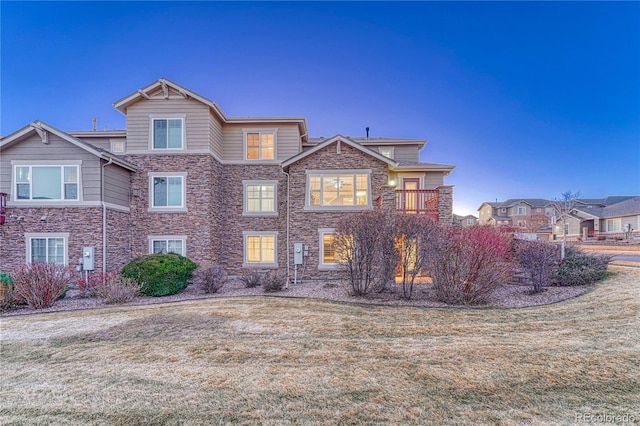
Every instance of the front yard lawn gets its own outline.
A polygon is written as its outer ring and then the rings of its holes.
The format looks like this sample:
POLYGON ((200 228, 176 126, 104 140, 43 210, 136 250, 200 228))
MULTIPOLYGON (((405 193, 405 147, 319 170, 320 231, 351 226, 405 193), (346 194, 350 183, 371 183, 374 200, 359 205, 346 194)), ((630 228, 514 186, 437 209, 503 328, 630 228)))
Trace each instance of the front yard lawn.
POLYGON ((365 306, 316 300, 260 297, 198 300, 164 305, 133 306, 1 318, 0 424, 224 424, 228 423, 307 424, 571 424, 590 415, 626 416, 640 423, 640 273, 621 271, 581 297, 552 305, 518 309, 447 309, 365 306))

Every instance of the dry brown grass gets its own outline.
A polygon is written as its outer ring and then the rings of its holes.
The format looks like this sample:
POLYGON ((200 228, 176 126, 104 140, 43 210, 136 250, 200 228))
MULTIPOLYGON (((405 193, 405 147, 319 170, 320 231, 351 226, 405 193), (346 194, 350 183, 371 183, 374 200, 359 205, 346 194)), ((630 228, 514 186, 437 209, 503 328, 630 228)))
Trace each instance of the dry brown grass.
POLYGON ((309 300, 258 297, 193 301, 174 304, 126 307, 3 318, 1 341, 0 423, 19 424, 285 424, 573 424, 576 414, 628 415, 640 422, 640 319, 640 273, 622 271, 579 298, 553 305, 520 309, 448 309, 364 306, 309 300))

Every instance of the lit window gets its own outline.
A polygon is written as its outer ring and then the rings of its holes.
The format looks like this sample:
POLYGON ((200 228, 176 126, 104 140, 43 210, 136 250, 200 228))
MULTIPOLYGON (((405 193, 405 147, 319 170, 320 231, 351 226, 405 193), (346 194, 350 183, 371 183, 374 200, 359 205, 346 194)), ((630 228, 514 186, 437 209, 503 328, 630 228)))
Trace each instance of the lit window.
POLYGON ((244 189, 244 214, 251 215, 273 215, 277 213, 276 204, 277 181, 243 181, 244 189))
POLYGON ((67 263, 67 242, 68 234, 26 234, 27 246, 27 262, 32 263, 54 263, 63 265, 67 263))
POLYGON ((79 200, 79 187, 78 182, 79 170, 79 166, 15 166, 16 200, 47 200, 51 201, 72 200, 79 200))
POLYGON ((153 149, 183 149, 183 119, 179 118, 174 119, 152 119, 153 127, 153 149))
POLYGON ((260 232, 244 231, 244 247, 245 259, 244 266, 277 266, 276 255, 276 239, 277 233, 267 232, 260 232))
POLYGON ((338 262, 337 245, 337 235, 333 229, 319 229, 320 245, 320 267, 325 266, 331 267, 335 267, 338 262))
POLYGON ((275 160, 275 131, 259 131, 257 132, 245 132, 246 148, 246 160, 275 160))
POLYGON ((185 237, 178 238, 174 237, 149 237, 150 241, 150 253, 154 254, 159 253, 165 254, 170 253, 175 253, 185 257, 185 237))
POLYGON ((369 187, 369 173, 307 173, 308 189, 308 206, 315 207, 366 207, 370 206, 369 187))

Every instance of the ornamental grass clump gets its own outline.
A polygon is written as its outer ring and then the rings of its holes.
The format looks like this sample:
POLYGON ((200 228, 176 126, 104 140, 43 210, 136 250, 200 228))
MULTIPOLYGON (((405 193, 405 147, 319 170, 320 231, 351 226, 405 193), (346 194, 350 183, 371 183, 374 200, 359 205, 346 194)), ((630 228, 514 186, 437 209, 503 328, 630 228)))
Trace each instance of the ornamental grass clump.
POLYGON ((148 296, 159 297, 175 294, 187 287, 192 277, 193 272, 197 268, 197 264, 189 259, 175 253, 169 253, 167 254, 154 254, 138 257, 133 260, 122 269, 121 273, 123 277, 130 278, 141 284, 141 293, 148 296))
POLYGON ((29 306, 35 309, 42 309, 50 307, 54 304, 57 299, 62 298, 65 294, 72 275, 72 271, 70 267, 53 263, 31 263, 22 265, 14 277, 15 291, 15 295, 26 302, 29 306))
POLYGON ((263 278, 263 274, 256 270, 250 269, 242 274, 238 279, 243 283, 246 288, 253 288, 262 285, 263 278))

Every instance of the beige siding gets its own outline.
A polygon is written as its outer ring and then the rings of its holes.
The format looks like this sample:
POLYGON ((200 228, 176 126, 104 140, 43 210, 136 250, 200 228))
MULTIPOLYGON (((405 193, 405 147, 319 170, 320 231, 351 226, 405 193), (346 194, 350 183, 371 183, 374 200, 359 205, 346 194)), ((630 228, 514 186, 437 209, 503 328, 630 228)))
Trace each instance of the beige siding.
POLYGON ((420 161, 419 156, 419 147, 415 145, 408 145, 406 146, 401 145, 397 146, 394 146, 394 159, 397 161, 409 161, 416 162, 420 161))
POLYGON ((424 179, 424 189, 434 189, 439 186, 444 185, 444 172, 426 172, 424 179))
POLYGON ((105 202, 127 207, 129 207, 130 172, 116 165, 110 165, 105 167, 104 175, 105 183, 105 202))
POLYGON ((169 118, 173 116, 178 117, 185 115, 185 129, 186 135, 184 147, 184 152, 195 151, 205 151, 209 149, 210 137, 209 108, 205 105, 196 101, 179 97, 173 97, 169 99, 157 99, 143 100, 127 108, 127 153, 140 153, 145 152, 162 153, 162 150, 150 151, 150 115, 163 116, 169 118))
POLYGON ((220 122, 215 118, 209 114, 209 146, 210 150, 217 159, 222 160, 224 155, 223 150, 223 135, 222 126, 220 122))
POLYGON ((48 144, 43 144, 37 135, 28 138, 8 148, 3 149, 0 155, 0 191, 11 194, 10 200, 14 200, 13 188, 11 188, 11 179, 12 169, 11 161, 18 160, 27 162, 31 160, 36 161, 45 161, 55 164, 57 160, 82 160, 81 169, 82 201, 100 201, 100 166, 98 157, 54 135, 48 134, 48 144))
POLYGON ((223 152, 225 161, 244 161, 244 142, 243 129, 277 129, 276 156, 279 161, 283 161, 299 153, 300 151, 300 133, 297 125, 271 124, 262 125, 246 123, 248 124, 235 124, 225 125, 223 129, 223 152))

